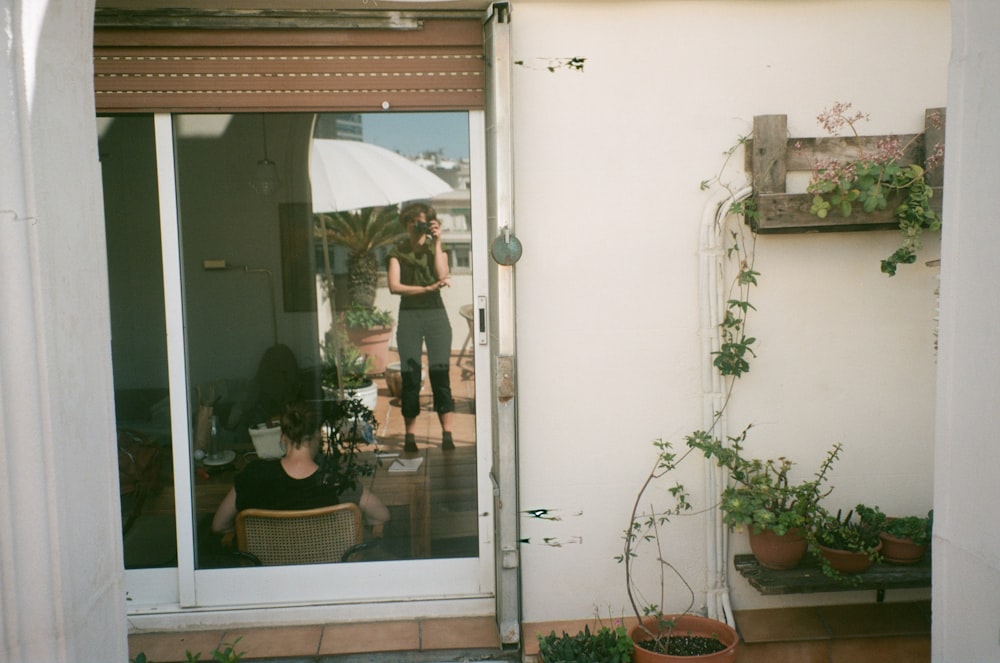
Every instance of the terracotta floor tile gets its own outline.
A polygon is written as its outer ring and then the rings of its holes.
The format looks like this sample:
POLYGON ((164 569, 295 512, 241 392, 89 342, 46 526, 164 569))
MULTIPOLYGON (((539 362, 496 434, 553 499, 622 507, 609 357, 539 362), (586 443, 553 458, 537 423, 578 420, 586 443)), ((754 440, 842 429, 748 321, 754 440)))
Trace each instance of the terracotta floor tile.
POLYGON ((447 619, 426 620, 421 622, 421 650, 456 649, 500 648, 499 636, 494 618, 490 617, 447 619))
POLYGON ((929 634, 930 626, 921 607, 913 603, 878 603, 819 607, 817 610, 835 638, 843 638, 890 635, 916 635, 929 634))
POLYGON ((736 611, 735 616, 738 631, 746 643, 796 641, 829 639, 829 633, 815 608, 803 607, 736 611))
POLYGON ((247 659, 288 656, 316 656, 323 631, 323 626, 303 626, 231 630, 226 632, 224 642, 229 643, 236 643, 236 638, 240 638, 233 648, 238 652, 245 652, 247 659))
POLYGON ((775 642, 752 644, 741 643, 737 655, 739 663, 829 663, 829 653, 830 641, 815 641, 783 642, 775 642))
MULTIPOLYGON (((830 662, 835 663, 929 663, 931 659, 931 645, 929 636, 894 636, 888 637, 839 639, 832 641, 830 662)), ((742 657, 739 663, 744 663, 742 657)))
POLYGON ((319 650, 319 655, 325 655, 393 651, 416 651, 420 649, 419 621, 405 621, 403 622, 386 622, 328 625, 324 627, 319 650))
POLYGON ((186 652, 201 653, 201 660, 211 660, 210 652, 220 646, 223 641, 224 633, 220 631, 193 631, 191 632, 157 633, 139 634, 130 635, 128 639, 130 660, 140 653, 146 654, 147 660, 157 663, 170 663, 186 661, 186 652))

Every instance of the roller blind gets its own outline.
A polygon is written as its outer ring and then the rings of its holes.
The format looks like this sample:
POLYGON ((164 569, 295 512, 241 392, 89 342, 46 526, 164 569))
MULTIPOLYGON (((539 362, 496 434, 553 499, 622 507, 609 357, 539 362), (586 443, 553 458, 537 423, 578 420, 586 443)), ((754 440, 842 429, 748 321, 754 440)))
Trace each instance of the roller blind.
POLYGON ((339 111, 483 109, 484 102, 483 30, 481 20, 464 18, 418 20, 411 29, 365 28, 252 29, 146 28, 99 27, 95 29, 94 63, 97 112, 118 113, 143 112, 339 111))

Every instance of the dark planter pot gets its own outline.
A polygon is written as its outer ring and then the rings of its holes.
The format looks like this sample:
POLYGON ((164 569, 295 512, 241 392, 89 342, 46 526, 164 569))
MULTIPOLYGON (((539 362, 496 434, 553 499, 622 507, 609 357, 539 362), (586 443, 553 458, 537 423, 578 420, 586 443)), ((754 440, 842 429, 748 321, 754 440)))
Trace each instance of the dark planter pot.
MULTIPOLYGON (((873 562, 866 553, 835 549, 819 545, 820 552, 832 568, 840 573, 849 575, 861 573, 865 571, 872 566, 873 562)), ((876 548, 876 552, 882 548, 881 542, 876 548)))
MULTIPOLYGON (((633 663, 690 663, 694 662, 729 663, 736 661, 739 639, 737 632, 726 623, 713 619, 696 615, 678 615, 665 617, 675 622, 674 631, 675 635, 686 635, 718 638, 725 647, 722 651, 710 654, 691 656, 680 656, 657 653, 635 645, 633 663)), ((629 634, 636 644, 650 637, 641 626, 635 626, 629 634)), ((658 620, 654 618, 643 619, 642 624, 655 633, 658 626, 658 620)))
POLYGON ((749 534, 750 547, 760 566, 768 569, 779 570, 785 570, 795 568, 804 557, 807 551, 807 540, 801 536, 801 530, 795 528, 780 536, 769 530, 756 533, 751 530, 749 534))
POLYGON ((884 560, 890 563, 903 565, 914 564, 920 561, 928 548, 927 544, 916 544, 911 539, 905 538, 900 538, 883 532, 879 534, 882 542, 882 548, 881 553, 884 560))

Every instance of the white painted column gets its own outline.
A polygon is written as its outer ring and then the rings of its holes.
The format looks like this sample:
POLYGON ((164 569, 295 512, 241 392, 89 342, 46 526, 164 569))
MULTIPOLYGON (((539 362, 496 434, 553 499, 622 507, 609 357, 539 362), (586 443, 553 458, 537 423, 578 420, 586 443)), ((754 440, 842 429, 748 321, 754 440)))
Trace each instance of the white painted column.
POLYGON ((1000 661, 1000 531, 994 525, 998 493, 996 473, 1000 465, 1000 411, 997 400, 1000 389, 1000 297, 997 293, 1000 276, 1000 223, 997 218, 997 155, 1000 151, 1000 48, 994 32, 1000 24, 1000 4, 983 0, 952 0, 952 58, 949 77, 942 249, 941 316, 939 342, 935 460, 935 534, 933 544, 933 614, 932 653, 934 661, 1000 661))
POLYGON ((126 661, 127 651, 110 350, 110 328, 99 164, 97 158, 91 59, 93 1, 0 0, 0 32, 3 36, 0 69, 0 257, 0 555, 0 660, 16 663, 40 661, 126 661))

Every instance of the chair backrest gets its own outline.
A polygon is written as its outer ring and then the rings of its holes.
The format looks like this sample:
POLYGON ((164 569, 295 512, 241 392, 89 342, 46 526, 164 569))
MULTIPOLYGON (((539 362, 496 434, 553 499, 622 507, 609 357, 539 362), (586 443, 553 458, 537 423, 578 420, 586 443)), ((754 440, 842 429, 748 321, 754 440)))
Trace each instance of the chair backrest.
POLYGON ((351 549, 362 542, 362 518, 360 510, 354 502, 306 510, 284 511, 279 510, 247 509, 238 512, 235 525, 238 551, 252 553, 264 565, 277 565, 340 562, 351 549))

